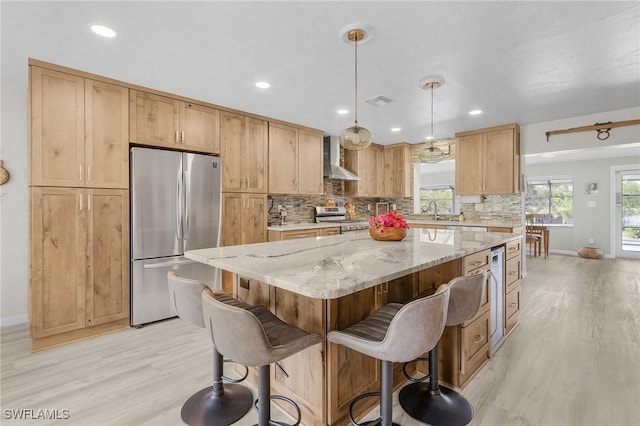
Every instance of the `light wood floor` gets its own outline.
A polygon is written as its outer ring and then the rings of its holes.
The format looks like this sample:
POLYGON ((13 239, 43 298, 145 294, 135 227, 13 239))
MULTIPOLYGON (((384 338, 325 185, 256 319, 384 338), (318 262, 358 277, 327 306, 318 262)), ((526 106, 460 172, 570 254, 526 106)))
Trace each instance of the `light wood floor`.
MULTIPOLYGON (((521 324, 463 392, 476 411, 471 425, 523 425, 628 426, 640 424, 640 261, 619 259, 592 260, 552 254, 548 259, 528 259, 528 276, 523 283, 521 324)), ((26 325, 6 327, 1 330, 1 355, 0 424, 5 425, 180 425, 180 407, 191 394, 209 384, 211 373, 211 345, 204 330, 196 329, 179 320, 171 320, 139 329, 131 329, 36 353, 30 353, 26 325), (6 409, 48 409, 69 410, 70 419, 54 421, 13 421, 6 418, 6 409)), ((418 424, 402 416, 400 407, 394 407, 396 422, 406 425, 418 424)), ((254 423, 257 417, 252 412, 237 424, 242 426, 254 423)))

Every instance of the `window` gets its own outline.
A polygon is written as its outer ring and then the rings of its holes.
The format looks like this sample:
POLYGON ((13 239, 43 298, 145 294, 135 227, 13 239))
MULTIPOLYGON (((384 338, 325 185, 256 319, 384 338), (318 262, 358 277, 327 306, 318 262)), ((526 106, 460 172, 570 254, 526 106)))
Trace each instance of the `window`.
POLYGON ((424 187, 420 188, 420 205, 422 213, 433 213, 433 208, 429 209, 429 205, 432 201, 436 203, 438 213, 449 214, 453 214, 455 211, 454 186, 431 186, 429 187, 424 187))
POLYGON ((537 214, 545 214, 544 224, 560 223, 559 224, 573 223, 573 216, 572 212, 573 200, 573 178, 531 178, 527 180, 527 189, 525 203, 525 207, 526 213, 537 214))

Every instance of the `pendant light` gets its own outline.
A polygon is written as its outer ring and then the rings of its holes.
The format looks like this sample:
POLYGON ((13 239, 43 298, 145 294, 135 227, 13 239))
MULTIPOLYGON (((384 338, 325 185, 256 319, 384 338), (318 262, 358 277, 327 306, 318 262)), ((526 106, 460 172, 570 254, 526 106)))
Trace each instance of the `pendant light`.
POLYGON ((433 141, 435 138, 433 128, 433 118, 434 100, 433 91, 436 89, 441 87, 444 83, 444 79, 439 76, 429 76, 422 80, 419 85, 423 90, 430 90, 431 98, 430 125, 430 132, 426 139, 427 141, 431 141, 430 145, 420 153, 420 160, 424 163, 437 163, 444 158, 444 152, 439 148, 433 145, 433 141))
POLYGON ((347 40, 354 43, 355 57, 355 110, 355 121, 354 125, 343 130, 339 136, 340 145, 346 149, 351 150, 360 150, 368 148, 372 141, 372 136, 369 130, 358 125, 358 74, 358 45, 367 41, 370 37, 366 30, 359 28, 352 28, 343 33, 347 40))

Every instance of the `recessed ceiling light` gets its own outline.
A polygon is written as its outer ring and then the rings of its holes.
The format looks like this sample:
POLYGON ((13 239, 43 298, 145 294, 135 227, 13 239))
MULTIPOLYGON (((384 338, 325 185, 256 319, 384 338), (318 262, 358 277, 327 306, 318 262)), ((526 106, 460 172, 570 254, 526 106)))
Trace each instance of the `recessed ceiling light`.
POLYGON ((337 110, 337 113, 341 115, 344 115, 349 113, 349 110, 345 109, 341 109, 337 110))
POLYGON ((477 110, 473 110, 469 111, 469 115, 477 115, 482 114, 482 110, 476 109, 477 110))
POLYGON ((393 132, 400 132, 402 129, 398 127, 395 127, 390 129, 392 133, 393 132))
POLYGON ((110 28, 102 25, 93 25, 90 27, 93 32, 101 36, 108 38, 112 38, 116 36, 116 32, 110 28))
POLYGON ((264 81, 260 81, 256 83, 256 87, 263 89, 266 89, 270 87, 270 83, 264 81))
POLYGON ((433 135, 429 135, 428 137, 427 135, 425 139, 428 141, 430 141, 435 139, 433 135))

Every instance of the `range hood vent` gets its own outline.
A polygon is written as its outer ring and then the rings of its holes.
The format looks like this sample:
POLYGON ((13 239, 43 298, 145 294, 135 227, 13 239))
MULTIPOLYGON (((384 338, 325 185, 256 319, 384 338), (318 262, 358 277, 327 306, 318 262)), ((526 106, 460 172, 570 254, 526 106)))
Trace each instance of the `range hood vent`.
POLYGON ((340 145, 337 137, 331 136, 324 136, 324 179, 337 180, 358 181, 362 179, 344 168, 340 166, 340 145))

